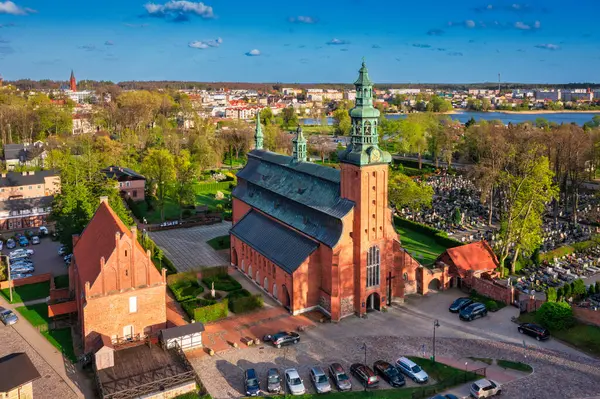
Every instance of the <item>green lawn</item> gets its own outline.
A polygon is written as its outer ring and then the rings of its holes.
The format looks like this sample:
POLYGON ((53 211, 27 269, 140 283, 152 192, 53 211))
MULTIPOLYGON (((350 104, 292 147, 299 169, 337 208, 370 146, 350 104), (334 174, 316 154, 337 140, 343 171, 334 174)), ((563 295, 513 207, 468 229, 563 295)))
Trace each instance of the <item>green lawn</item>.
POLYGON ((334 133, 334 129, 333 125, 326 125, 322 126, 318 125, 302 125, 302 130, 304 134, 314 134, 327 135, 331 135, 334 133))
MULTIPOLYGON (((10 303, 21 303, 27 301, 49 297, 50 283, 48 280, 47 282, 36 283, 13 288, 13 301, 10 303)), ((1 292, 5 299, 9 300, 10 296, 9 289, 2 289, 1 292)))
POLYGON ((48 324, 49 320, 48 313, 48 305, 44 303, 32 305, 16 307, 16 310, 27 320, 35 327, 39 327, 48 324))
POLYGON ((469 359, 480 362, 490 365, 494 362, 492 361, 494 360, 487 358, 469 357, 469 359))
POLYGON ((433 237, 404 227, 400 227, 396 226, 396 229, 399 234, 402 245, 411 255, 416 254, 416 259, 424 265, 431 265, 439 255, 445 251, 448 247, 438 244, 433 237))
POLYGON ((64 275, 60 275, 55 277, 54 279, 55 287, 56 289, 67 288, 69 287, 69 276, 70 275, 66 274, 64 275))
POLYGON ((229 249, 230 247, 230 237, 231 236, 227 235, 226 236, 222 236, 216 237, 206 242, 214 249, 217 250, 229 249))
POLYGON ((497 362, 498 366, 499 366, 506 369, 511 369, 519 371, 531 373, 534 369, 529 365, 524 363, 511 361, 507 360, 503 360, 499 359, 497 362))
POLYGON ((71 328, 64 328, 60 329, 50 330, 42 332, 42 335, 68 359, 74 364, 77 360, 74 352, 71 332, 71 328))

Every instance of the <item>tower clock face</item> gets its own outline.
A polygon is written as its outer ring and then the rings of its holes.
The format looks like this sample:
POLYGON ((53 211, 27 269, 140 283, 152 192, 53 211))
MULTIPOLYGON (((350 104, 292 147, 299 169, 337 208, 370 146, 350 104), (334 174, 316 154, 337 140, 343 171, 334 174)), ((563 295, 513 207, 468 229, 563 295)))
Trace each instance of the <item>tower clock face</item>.
POLYGON ((378 162, 381 158, 381 152, 377 149, 374 148, 371 152, 370 157, 372 162, 378 162))

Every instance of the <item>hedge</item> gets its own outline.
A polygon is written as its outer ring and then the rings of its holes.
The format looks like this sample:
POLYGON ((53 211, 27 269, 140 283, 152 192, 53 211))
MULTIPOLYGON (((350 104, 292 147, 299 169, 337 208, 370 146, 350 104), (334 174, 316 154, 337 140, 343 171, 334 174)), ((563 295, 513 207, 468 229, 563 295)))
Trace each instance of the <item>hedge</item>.
POLYGON ((234 186, 234 183, 230 181, 222 181, 224 182, 204 183, 198 183, 196 186, 196 193, 207 193, 225 190, 228 190, 234 186))
POLYGON ((249 312, 256 309, 263 307, 264 302, 263 298, 261 294, 257 294, 252 296, 244 297, 240 297, 236 299, 231 300, 229 304, 229 308, 233 313, 238 314, 249 312))
POLYGON ((226 266, 218 266, 214 267, 201 267, 201 272, 202 278, 207 278, 219 276, 224 275, 228 275, 228 267, 226 266))
POLYGON ((164 253, 148 235, 143 236, 143 233, 138 230, 138 241, 145 250, 150 251, 151 256, 156 268, 160 271, 163 267, 167 269, 167 275, 175 274, 179 272, 174 265, 164 254, 164 253))
POLYGON ((566 329, 573 326, 575 322, 571 306, 565 302, 546 302, 536 311, 536 321, 552 331, 558 331, 566 329))
POLYGON ((395 216, 394 218, 394 222, 396 226, 402 227, 428 235, 433 237, 438 244, 446 247, 451 248, 463 245, 465 244, 461 242, 452 238, 449 238, 446 232, 437 229, 427 225, 402 218, 395 216))
POLYGON ((232 277, 227 274, 223 275, 219 275, 214 277, 206 277, 201 280, 208 288, 212 288, 212 284, 214 281, 214 286, 215 290, 224 291, 229 292, 238 290, 242 288, 241 284, 232 277))
POLYGON ((251 295, 251 294, 248 290, 244 289, 240 289, 240 290, 233 291, 228 294, 227 297, 230 303, 234 300, 239 298, 252 296, 251 295))
POLYGON ((172 274, 167 277, 167 284, 173 293, 177 301, 182 302, 192 300, 204 292, 204 288, 197 282, 196 272, 184 272, 182 273, 172 274))
POLYGON ((600 245, 600 238, 596 236, 589 240, 580 242, 567 245, 561 246, 551 251, 549 251, 540 255, 540 261, 546 261, 551 262, 555 258, 560 258, 564 256, 569 255, 575 252, 580 252, 596 246, 600 245))
POLYGON ((219 320, 228 316, 228 300, 225 299, 218 303, 214 300, 200 299, 189 301, 182 303, 182 306, 190 318, 198 322, 206 323, 209 322, 219 320))

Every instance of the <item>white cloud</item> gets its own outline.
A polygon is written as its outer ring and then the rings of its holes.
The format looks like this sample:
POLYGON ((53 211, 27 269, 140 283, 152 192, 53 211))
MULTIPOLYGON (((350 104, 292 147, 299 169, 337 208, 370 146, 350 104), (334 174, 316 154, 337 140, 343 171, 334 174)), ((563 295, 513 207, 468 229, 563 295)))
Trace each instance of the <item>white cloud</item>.
POLYGON ((247 56, 260 56, 261 54, 261 52, 257 49, 253 49, 244 54, 247 56))
POLYGON ((475 21, 471 20, 466 20, 464 23, 467 28, 474 28, 476 25, 475 21))
POLYGON ((516 29, 525 30, 530 30, 531 28, 531 26, 527 24, 520 21, 516 22, 515 22, 514 26, 516 29))
POLYGON ((201 49, 213 48, 218 47, 222 44, 223 41, 220 37, 214 40, 194 41, 190 42, 188 45, 190 48, 201 49))
POLYGON ((540 44, 533 47, 535 47, 539 49, 543 49, 552 51, 559 50, 560 48, 560 46, 555 44, 549 43, 547 44, 540 44))
POLYGON ((329 45, 342 45, 349 44, 349 42, 345 40, 334 38, 328 42, 326 43, 329 45))
POLYGON ((317 22, 317 19, 313 17, 309 16, 299 16, 295 17, 290 17, 288 22, 295 23, 313 24, 317 22))
POLYGON ((146 3, 144 7, 149 15, 160 17, 171 16, 173 17, 185 15, 194 15, 209 19, 210 18, 214 18, 213 8, 201 2, 195 2, 183 0, 171 0, 164 4, 146 3))
POLYGON ((9 0, 4 2, 0 1, 0 14, 19 15, 26 15, 37 12, 35 10, 28 8, 24 8, 20 7, 13 2, 9 0))
POLYGON ((540 21, 535 21, 534 23, 534 27, 535 29, 539 29, 541 26, 541 25, 540 21))
POLYGON ((108 41, 105 41, 104 45, 109 46, 113 46, 114 44, 114 42, 110 40, 106 40, 108 41))

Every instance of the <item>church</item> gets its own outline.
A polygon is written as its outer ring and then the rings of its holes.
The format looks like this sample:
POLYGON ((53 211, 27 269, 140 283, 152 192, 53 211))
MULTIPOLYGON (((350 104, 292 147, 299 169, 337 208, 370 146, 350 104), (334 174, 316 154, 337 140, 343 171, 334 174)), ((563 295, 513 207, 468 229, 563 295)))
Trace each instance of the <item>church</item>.
POLYGON ((307 162, 307 142, 299 127, 293 140, 292 157, 263 150, 263 134, 259 116, 257 120, 254 149, 249 152, 247 165, 237 174, 238 184, 233 191, 233 225, 231 229, 231 263, 292 313, 298 314, 316 309, 328 314, 334 322, 350 315, 363 316, 368 310, 379 310, 394 301, 402 301, 405 294, 415 291, 415 270, 419 266, 402 247, 394 226, 388 200, 388 178, 391 155, 378 147, 378 122, 380 113, 373 105, 373 84, 364 61, 356 81, 356 105, 349 113, 352 121, 351 141, 347 148, 339 152, 340 170, 307 162))

